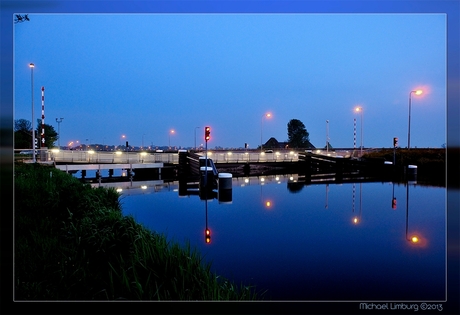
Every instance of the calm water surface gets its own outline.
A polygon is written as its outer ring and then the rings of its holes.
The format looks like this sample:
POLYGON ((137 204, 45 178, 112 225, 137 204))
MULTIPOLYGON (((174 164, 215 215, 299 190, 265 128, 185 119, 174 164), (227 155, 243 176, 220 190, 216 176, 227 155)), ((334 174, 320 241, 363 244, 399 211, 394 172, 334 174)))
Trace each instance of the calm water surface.
POLYGON ((264 297, 273 300, 348 301, 382 300, 387 301, 433 301, 446 299, 446 188, 422 186, 413 181, 408 184, 379 183, 331 184, 315 184, 307 185, 292 183, 288 175, 273 176, 233 179, 231 202, 220 202, 217 197, 206 200, 194 194, 179 196, 177 182, 152 186, 145 189, 124 189, 121 199, 124 215, 131 215, 140 223, 154 231, 166 234, 169 239, 185 244, 188 240, 212 265, 213 271, 236 282, 255 285, 260 290, 268 290, 264 297), (211 232, 211 242, 206 244, 204 232, 207 227, 211 232))

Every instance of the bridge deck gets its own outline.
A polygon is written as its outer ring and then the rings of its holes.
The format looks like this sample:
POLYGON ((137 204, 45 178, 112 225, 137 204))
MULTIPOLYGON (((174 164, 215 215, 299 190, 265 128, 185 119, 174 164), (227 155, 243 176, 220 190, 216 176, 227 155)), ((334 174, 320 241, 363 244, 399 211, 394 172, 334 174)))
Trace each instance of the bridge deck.
POLYGON ((66 164, 56 165, 55 167, 60 170, 68 172, 68 171, 91 170, 124 169, 154 168, 161 168, 165 165, 162 163, 133 163, 129 164, 125 163, 123 164, 66 164))

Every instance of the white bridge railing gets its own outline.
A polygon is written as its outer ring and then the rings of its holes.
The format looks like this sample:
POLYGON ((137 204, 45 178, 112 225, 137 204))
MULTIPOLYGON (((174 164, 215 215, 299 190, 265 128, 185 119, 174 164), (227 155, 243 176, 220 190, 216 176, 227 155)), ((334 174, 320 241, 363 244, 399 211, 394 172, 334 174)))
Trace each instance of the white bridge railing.
POLYGON ((178 164, 179 159, 178 157, 178 153, 158 153, 136 152, 124 152, 118 151, 114 152, 98 151, 88 151, 66 150, 49 150, 49 160, 59 163, 67 162, 72 163, 111 163, 115 164, 124 163, 165 163, 178 164))
MULTIPOLYGON (((208 151, 208 158, 212 159, 214 163, 233 163, 256 162, 287 162, 298 161, 298 155, 295 151, 277 152, 234 152, 230 151, 226 152, 218 151, 208 151)), ((205 155, 204 151, 199 154, 203 156, 205 155)))
MULTIPOLYGON (((117 151, 113 152, 101 151, 58 150, 48 150, 48 160, 60 163, 66 162, 73 163, 112 163, 116 164, 121 163, 160 163, 179 164, 179 152, 157 152, 153 153, 143 152, 127 152, 117 151)), ((299 160, 299 152, 286 150, 282 151, 266 152, 260 152, 250 151, 246 152, 238 151, 226 151, 208 150, 208 158, 212 159, 215 163, 233 163, 256 162, 294 162, 299 160)), ((353 153, 349 151, 337 152, 321 150, 314 150, 314 153, 330 156, 335 156, 348 157, 353 153)), ((200 152, 198 155, 205 156, 205 152, 200 152)))

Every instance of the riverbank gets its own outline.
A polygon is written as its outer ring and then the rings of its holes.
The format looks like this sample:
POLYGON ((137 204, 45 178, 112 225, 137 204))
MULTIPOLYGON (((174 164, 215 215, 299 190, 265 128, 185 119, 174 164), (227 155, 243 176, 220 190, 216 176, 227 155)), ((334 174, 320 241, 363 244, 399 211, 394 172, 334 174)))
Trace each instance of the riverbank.
POLYGON ((400 174, 403 175, 408 165, 413 165, 417 166, 417 181, 423 183, 431 184, 437 186, 446 187, 447 176, 446 159, 446 149, 405 149, 397 148, 396 150, 390 149, 383 149, 374 151, 363 155, 361 159, 368 160, 378 160, 394 162, 394 166, 401 169, 400 174))
POLYGON ((15 191, 14 205, 15 233, 15 300, 241 300, 261 300, 263 295, 248 284, 236 284, 211 272, 211 265, 204 263, 200 254, 188 245, 184 247, 167 241, 165 236, 151 231, 139 224, 130 216, 123 216, 118 193, 112 188, 94 188, 53 167, 35 164, 17 164, 14 171, 15 191))

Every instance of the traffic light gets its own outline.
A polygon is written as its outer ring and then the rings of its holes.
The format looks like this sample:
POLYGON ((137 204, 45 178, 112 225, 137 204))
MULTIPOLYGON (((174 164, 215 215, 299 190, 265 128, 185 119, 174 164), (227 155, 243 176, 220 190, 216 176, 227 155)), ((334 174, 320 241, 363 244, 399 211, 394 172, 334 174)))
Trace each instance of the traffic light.
POLYGON ((394 137, 393 141, 395 149, 398 145, 398 138, 396 137, 394 137))
POLYGON ((38 140, 36 137, 34 140, 34 148, 37 149, 38 149, 38 140))
POLYGON ((209 229, 206 229, 205 232, 205 241, 206 243, 210 243, 211 241, 211 234, 209 229))
POLYGON ((392 209, 396 209, 397 207, 397 202, 396 198, 393 198, 392 201, 392 209))
POLYGON ((205 141, 208 142, 206 141, 210 140, 210 127, 206 126, 208 127, 205 127, 205 141))

